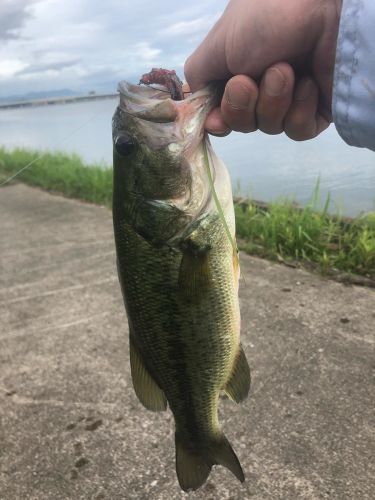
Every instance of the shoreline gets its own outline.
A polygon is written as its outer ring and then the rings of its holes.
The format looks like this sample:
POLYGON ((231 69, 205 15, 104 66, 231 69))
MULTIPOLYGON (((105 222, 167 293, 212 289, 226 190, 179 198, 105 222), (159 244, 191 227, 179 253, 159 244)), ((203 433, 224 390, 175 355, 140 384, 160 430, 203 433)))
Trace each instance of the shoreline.
MULTIPOLYGON (((236 233, 242 249, 251 255, 255 255, 291 266, 303 266, 343 282, 375 287, 375 212, 370 212, 356 218, 328 214, 329 196, 322 210, 318 206, 320 201, 319 182, 311 196, 311 201, 304 207, 300 207, 291 200, 287 200, 270 203, 235 197, 234 202, 237 229, 236 233)), ((32 167, 19 174, 17 180, 63 196, 105 206, 111 209, 112 195, 112 168, 104 169, 101 164, 89 165, 85 164, 78 155, 54 152, 44 154, 32 167)), ((0 183, 40 156, 40 152, 23 149, 16 149, 9 151, 0 146, 0 183)))
POLYGON ((99 100, 112 99, 119 96, 117 92, 116 93, 102 94, 85 95, 53 97, 47 98, 28 100, 30 101, 24 101, 6 102, 0 103, 0 110, 26 108, 53 105, 69 104, 74 103, 85 102, 95 100, 99 100))

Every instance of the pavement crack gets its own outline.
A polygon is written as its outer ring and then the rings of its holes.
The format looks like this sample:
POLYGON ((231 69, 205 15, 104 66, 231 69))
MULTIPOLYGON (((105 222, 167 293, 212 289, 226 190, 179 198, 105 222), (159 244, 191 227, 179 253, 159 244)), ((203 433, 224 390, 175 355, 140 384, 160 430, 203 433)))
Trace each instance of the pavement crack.
MULTIPOLYGON (((98 412, 112 410, 118 406, 118 403, 91 402, 79 401, 80 402, 55 399, 36 399, 29 397, 20 395, 16 393, 9 400, 13 403, 19 405, 38 405, 56 407, 66 408, 72 406, 75 408, 87 410, 88 409, 94 410, 98 412)), ((0 388, 0 391, 4 393, 6 392, 6 388, 0 388)))
POLYGON ((0 336, 0 340, 5 340, 12 339, 35 333, 43 333, 47 331, 51 332, 51 331, 63 329, 67 328, 81 324, 86 324, 91 322, 95 319, 107 316, 111 313, 107 311, 102 313, 78 319, 74 321, 69 322, 57 325, 51 325, 44 328, 40 328, 28 329, 21 331, 17 331, 10 332, 5 335, 0 336))
POLYGON ((3 302, 3 305, 7 305, 15 303, 34 299, 68 292, 85 288, 97 286, 104 284, 118 281, 117 277, 114 277, 106 279, 90 283, 70 286, 36 294, 27 295, 23 296, 3 302))

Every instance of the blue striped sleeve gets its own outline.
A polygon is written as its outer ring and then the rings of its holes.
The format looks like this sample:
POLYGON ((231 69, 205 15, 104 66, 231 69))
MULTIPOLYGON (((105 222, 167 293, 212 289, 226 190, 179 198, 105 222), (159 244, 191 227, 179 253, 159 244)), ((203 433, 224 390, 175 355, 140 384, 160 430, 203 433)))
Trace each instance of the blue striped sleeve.
POLYGON ((375 0, 344 0, 342 10, 336 55, 335 71, 333 95, 333 114, 336 127, 340 135, 348 144, 359 147, 365 147, 375 151, 375 0))

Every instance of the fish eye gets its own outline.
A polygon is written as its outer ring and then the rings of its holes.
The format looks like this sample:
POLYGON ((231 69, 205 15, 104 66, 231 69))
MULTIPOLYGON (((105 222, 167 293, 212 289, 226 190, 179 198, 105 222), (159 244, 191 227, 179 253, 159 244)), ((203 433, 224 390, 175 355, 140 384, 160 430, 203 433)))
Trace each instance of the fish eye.
POLYGON ((134 152, 136 146, 132 138, 127 135, 124 134, 117 137, 115 141, 115 148, 117 152, 120 156, 128 156, 134 152))

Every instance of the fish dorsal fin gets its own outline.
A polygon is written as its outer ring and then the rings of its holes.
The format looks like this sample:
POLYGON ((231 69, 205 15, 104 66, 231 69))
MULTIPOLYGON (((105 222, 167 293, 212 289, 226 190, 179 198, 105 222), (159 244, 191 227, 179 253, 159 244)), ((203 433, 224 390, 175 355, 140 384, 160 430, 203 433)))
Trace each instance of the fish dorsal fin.
POLYGON ((130 359, 132 379, 135 392, 138 398, 145 408, 152 411, 164 411, 167 407, 167 400, 164 393, 153 379, 146 367, 139 351, 135 345, 131 335, 129 336, 130 344, 130 359))
POLYGON ((250 387, 251 378, 250 373, 250 369, 244 352, 242 346, 240 346, 238 354, 234 363, 233 369, 230 377, 224 388, 227 395, 234 401, 238 403, 242 401, 247 397, 250 387))

